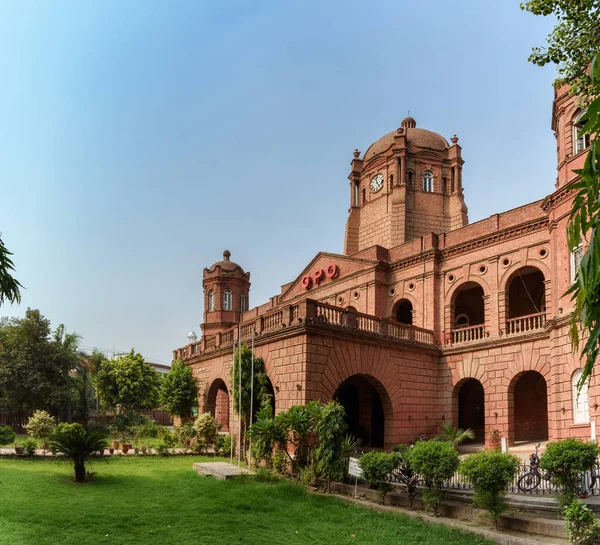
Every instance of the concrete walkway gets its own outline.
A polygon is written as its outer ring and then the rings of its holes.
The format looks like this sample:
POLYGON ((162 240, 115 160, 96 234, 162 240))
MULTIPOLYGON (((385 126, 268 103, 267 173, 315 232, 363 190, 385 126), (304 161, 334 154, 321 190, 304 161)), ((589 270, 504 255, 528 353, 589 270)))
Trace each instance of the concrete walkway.
POLYGON ((231 478, 238 477, 242 475, 252 475, 254 472, 239 466, 225 462, 205 462, 203 463, 193 463, 193 469, 199 474, 205 476, 211 476, 219 480, 225 480, 231 478))

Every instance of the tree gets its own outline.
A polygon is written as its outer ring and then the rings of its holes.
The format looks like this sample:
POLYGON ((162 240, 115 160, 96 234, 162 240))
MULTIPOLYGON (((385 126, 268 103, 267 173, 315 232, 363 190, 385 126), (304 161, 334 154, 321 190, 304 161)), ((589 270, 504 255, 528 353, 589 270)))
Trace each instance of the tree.
POLYGON ((366 481, 368 485, 377 489, 381 495, 381 503, 384 503, 385 495, 392 489, 391 482, 392 473, 399 464, 399 459, 395 452, 390 453, 371 451, 361 456, 359 462, 362 472, 362 478, 366 481))
POLYGON ((55 418, 45 411, 38 410, 29 418, 28 423, 24 426, 30 436, 37 440, 41 440, 43 444, 46 444, 56 428, 56 422, 55 418))
POLYGON ((0 330, 0 404, 19 417, 23 417, 28 410, 41 409, 57 414, 64 410, 74 396, 74 379, 69 375, 76 364, 73 354, 69 352, 51 335, 50 322, 37 310, 27 309, 24 318, 4 321, 0 330))
MULTIPOLYGON (((75 423, 73 424, 61 425, 54 434, 50 442, 50 448, 54 451, 63 454, 63 457, 58 457, 57 460, 69 460, 74 464, 75 482, 84 482, 86 478, 85 464, 93 457, 96 452, 103 451, 107 446, 106 435, 98 431, 92 431, 88 432, 79 424, 75 423)), ((103 457, 98 459, 106 460, 103 457)))
POLYGON ((12 304, 21 302, 20 290, 23 286, 12 276, 11 272, 14 271, 14 264, 10 257, 12 254, 5 246, 0 235, 0 306, 7 300, 12 304))
POLYGON ((598 230, 600 223, 600 52, 600 0, 529 0, 520 7, 536 15, 555 15, 559 21, 548 38, 548 48, 534 48, 529 61, 541 66, 550 63, 556 64, 560 77, 554 85, 568 83, 572 93, 578 96, 585 111, 583 117, 586 121, 581 133, 590 135, 592 143, 586 157, 584 168, 576 172, 581 178, 569 187, 576 192, 572 206, 567 233, 569 248, 573 250, 580 245, 582 240, 588 243, 582 258, 576 281, 567 293, 572 294, 575 306, 570 332, 573 349, 578 351, 580 338, 586 338, 582 351, 585 366, 579 384, 580 389, 586 382, 600 353, 600 237, 598 230))
POLYGON ((140 411, 152 409, 158 406, 160 390, 160 378, 156 370, 146 363, 142 355, 132 350, 128 354, 106 361, 99 370, 97 380, 98 394, 103 405, 115 408, 119 407, 124 411, 140 411))
POLYGON ((345 460, 342 458, 345 435, 347 427, 345 420, 345 411, 342 405, 335 401, 332 401, 315 412, 317 419, 315 429, 319 437, 319 446, 317 450, 318 466, 319 472, 326 478, 327 488, 328 492, 330 481, 340 477, 343 473, 345 460))
POLYGON ((163 407, 173 415, 178 416, 183 422, 188 421, 192 418, 192 409, 198 405, 198 384, 191 367, 185 365, 181 359, 173 363, 170 371, 162 378, 161 393, 161 403, 163 407))

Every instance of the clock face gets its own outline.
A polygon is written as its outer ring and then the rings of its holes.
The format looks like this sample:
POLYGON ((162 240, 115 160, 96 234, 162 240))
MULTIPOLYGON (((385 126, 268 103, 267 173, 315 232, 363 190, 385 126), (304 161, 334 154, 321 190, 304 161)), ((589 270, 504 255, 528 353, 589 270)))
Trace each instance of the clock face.
POLYGON ((382 174, 376 174, 372 179, 370 183, 370 188, 372 192, 377 192, 382 189, 384 181, 384 178, 382 174))

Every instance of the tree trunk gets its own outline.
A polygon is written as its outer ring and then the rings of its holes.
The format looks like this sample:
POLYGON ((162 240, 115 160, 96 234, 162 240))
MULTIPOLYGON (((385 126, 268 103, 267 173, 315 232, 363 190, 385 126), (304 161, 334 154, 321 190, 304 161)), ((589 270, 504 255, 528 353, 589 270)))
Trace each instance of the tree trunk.
POLYGON ((84 461, 75 461, 74 463, 75 475, 75 481, 78 482, 85 482, 85 466, 83 462, 84 461))

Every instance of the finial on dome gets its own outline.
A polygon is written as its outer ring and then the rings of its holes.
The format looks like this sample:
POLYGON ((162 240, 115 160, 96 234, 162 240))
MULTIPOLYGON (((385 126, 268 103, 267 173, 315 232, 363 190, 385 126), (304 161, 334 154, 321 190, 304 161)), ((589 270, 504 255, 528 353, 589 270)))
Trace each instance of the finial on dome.
POLYGON ((358 159, 360 155, 360 151, 357 149, 355 149, 353 153, 354 158, 357 159, 358 159))
POLYGON ((456 134, 454 134, 452 138, 451 139, 451 140, 453 144, 457 144, 458 140, 459 140, 456 134))
POLYGON ((229 250, 225 250, 223 253, 223 257, 225 261, 229 261, 230 259, 231 254, 229 250))
POLYGON ((409 116, 409 117, 404 118, 401 123, 401 128, 406 128, 404 129, 410 128, 414 128, 416 127, 416 123, 415 119, 409 116))

